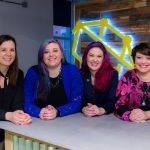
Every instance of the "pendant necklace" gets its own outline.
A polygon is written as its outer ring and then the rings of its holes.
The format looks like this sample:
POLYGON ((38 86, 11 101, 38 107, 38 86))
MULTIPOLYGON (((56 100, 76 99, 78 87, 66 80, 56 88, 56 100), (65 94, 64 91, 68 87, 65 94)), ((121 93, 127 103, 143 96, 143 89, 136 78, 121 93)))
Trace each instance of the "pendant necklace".
POLYGON ((59 85, 62 78, 61 72, 61 68, 58 75, 56 78, 51 78, 50 76, 50 84, 51 88, 55 88, 59 86, 57 85, 59 85))
POLYGON ((148 97, 148 92, 150 92, 150 85, 149 87, 146 83, 142 83, 144 84, 141 84, 141 89, 143 93, 142 102, 142 106, 145 106, 148 102, 149 98, 148 97))

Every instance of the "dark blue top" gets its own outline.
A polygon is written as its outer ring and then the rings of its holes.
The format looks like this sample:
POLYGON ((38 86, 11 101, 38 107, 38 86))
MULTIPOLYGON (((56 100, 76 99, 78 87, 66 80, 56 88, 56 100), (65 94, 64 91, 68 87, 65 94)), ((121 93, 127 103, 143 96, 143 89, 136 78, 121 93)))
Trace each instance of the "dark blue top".
MULTIPOLYGON (((83 92, 83 86, 82 79, 80 75, 80 73, 77 67, 73 65, 69 64, 65 64, 67 65, 62 65, 62 80, 64 85, 64 89, 66 93, 67 98, 67 102, 65 105, 57 107, 56 109, 58 109, 60 113, 60 116, 63 116, 79 112, 81 105, 82 96, 83 92)), ((39 73, 37 67, 38 66, 32 66, 28 71, 25 78, 24 88, 25 100, 25 111, 31 115, 31 116, 38 117, 41 110, 40 106, 39 108, 35 103, 36 98, 37 100, 38 90, 39 73)))
POLYGON ((114 110, 114 106, 117 100, 115 94, 116 94, 116 90, 118 82, 118 72, 116 71, 115 70, 112 76, 112 78, 109 85, 105 91, 103 92, 102 92, 95 90, 93 86, 91 81, 91 77, 90 73, 86 74, 86 76, 83 76, 84 89, 83 100, 83 107, 87 105, 87 103, 91 103, 98 106, 99 107, 100 107, 104 108, 107 114, 113 112, 114 110))

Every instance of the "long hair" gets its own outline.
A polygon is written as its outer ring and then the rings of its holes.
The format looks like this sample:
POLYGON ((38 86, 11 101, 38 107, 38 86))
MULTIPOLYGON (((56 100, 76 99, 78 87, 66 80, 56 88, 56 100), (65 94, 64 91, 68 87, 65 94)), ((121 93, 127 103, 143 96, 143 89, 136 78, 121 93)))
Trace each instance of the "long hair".
POLYGON ((135 61, 136 53, 138 52, 144 55, 150 56, 150 43, 141 43, 137 45, 133 48, 132 52, 132 56, 134 63, 135 61))
POLYGON ((46 48, 48 44, 53 43, 59 44, 58 45, 62 53, 63 59, 62 57, 62 62, 60 63, 67 64, 66 58, 65 58, 63 49, 59 41, 52 39, 48 39, 44 41, 41 45, 38 52, 38 62, 39 78, 38 93, 38 100, 36 101, 42 101, 46 100, 46 99, 48 95, 49 89, 50 91, 50 86, 49 75, 46 65, 44 62, 43 57, 45 49, 46 48))
POLYGON ((105 90, 109 85, 110 81, 112 77, 112 74, 115 70, 112 66, 110 62, 109 54, 108 53, 106 49, 102 43, 100 42, 93 42, 89 44, 85 49, 82 59, 82 63, 80 71, 81 71, 81 74, 86 75, 87 72, 89 72, 89 68, 87 64, 87 57, 89 50, 95 47, 97 47, 101 49, 103 53, 104 56, 102 64, 98 71, 97 71, 95 75, 94 88, 99 91, 105 91, 105 90))
POLYGON ((17 46, 15 38, 9 35, 0 35, 0 44, 1 46, 4 42, 8 41, 12 41, 15 45, 15 59, 11 65, 10 64, 9 69, 7 75, 9 79, 9 83, 13 86, 15 86, 17 81, 18 75, 18 70, 19 70, 18 66, 18 62, 17 49, 16 50, 17 46))

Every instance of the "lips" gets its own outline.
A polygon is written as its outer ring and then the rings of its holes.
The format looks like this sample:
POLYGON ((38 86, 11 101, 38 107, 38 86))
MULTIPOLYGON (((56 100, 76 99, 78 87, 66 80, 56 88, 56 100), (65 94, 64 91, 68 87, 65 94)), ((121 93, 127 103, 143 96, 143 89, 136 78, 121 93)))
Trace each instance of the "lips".
POLYGON ((146 65, 140 65, 141 68, 146 68, 148 66, 146 65))
POLYGON ((99 64, 95 62, 91 62, 90 64, 92 65, 90 66, 97 67, 99 64))

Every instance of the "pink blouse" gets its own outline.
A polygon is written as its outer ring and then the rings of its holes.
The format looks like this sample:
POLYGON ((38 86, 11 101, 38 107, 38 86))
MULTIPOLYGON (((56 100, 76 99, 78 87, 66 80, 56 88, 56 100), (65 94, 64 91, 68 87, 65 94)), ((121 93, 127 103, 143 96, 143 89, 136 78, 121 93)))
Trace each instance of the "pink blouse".
POLYGON ((120 80, 118 84, 116 95, 118 100, 115 105, 115 114, 117 117, 127 121, 129 121, 129 117, 130 113, 133 109, 139 108, 145 111, 148 110, 150 110, 150 82, 144 82, 139 79, 136 73, 136 70, 134 69, 125 73, 120 80))

